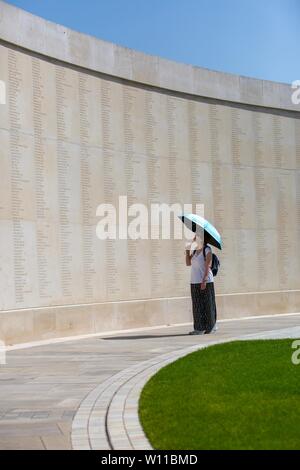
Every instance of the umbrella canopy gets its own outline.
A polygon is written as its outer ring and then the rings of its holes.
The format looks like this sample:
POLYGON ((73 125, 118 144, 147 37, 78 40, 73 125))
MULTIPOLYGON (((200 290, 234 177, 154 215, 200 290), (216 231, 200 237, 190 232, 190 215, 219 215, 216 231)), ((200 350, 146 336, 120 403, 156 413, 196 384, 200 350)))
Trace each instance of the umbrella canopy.
POLYGON ((189 229, 194 232, 197 232, 199 229, 204 231, 204 244, 210 244, 216 247, 222 251, 222 240, 220 234, 212 224, 200 216, 193 214, 185 214, 181 216, 178 216, 187 227, 189 229))

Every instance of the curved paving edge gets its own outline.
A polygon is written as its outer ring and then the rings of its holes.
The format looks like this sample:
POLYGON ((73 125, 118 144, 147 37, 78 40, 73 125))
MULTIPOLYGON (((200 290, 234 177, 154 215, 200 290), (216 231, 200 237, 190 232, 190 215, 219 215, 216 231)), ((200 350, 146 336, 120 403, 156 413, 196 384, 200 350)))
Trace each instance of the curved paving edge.
POLYGON ((139 397, 144 386, 152 376, 165 366, 190 353, 218 344, 240 340, 295 338, 300 338, 300 327, 294 327, 260 333, 235 336, 225 339, 220 339, 210 343, 194 345, 180 350, 165 354, 147 361, 142 362, 120 372, 111 377, 91 391, 82 402, 73 420, 72 427, 72 446, 74 450, 151 450, 152 448, 143 430, 139 420, 138 409, 139 397))

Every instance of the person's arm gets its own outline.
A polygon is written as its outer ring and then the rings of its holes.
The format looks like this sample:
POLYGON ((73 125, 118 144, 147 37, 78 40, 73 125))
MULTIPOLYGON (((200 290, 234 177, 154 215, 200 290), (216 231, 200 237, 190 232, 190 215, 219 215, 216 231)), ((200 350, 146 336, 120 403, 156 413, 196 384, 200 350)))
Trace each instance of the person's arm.
POLYGON ((203 279, 201 285, 201 289, 204 290, 205 290, 208 277, 209 271, 210 267, 211 269, 212 261, 212 252, 210 251, 206 254, 205 263, 205 271, 203 279))
MULTIPOLYGON (((186 252, 185 250, 186 260, 186 266, 191 266, 191 264, 192 256, 193 256, 190 252, 191 247, 192 243, 188 243, 186 246, 186 252)), ((193 240, 193 243, 196 239, 196 235, 193 240)))
POLYGON ((190 253, 190 250, 186 250, 186 266, 191 266, 191 262, 192 256, 190 253))

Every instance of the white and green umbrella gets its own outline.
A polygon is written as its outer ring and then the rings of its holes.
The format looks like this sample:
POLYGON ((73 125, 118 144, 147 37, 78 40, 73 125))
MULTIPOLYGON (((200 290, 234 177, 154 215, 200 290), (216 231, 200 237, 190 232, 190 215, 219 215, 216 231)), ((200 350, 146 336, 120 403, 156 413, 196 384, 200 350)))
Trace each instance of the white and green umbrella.
POLYGON ((222 250, 222 241, 221 237, 219 233, 213 225, 202 217, 194 214, 184 214, 179 217, 186 226, 190 230, 195 233, 202 230, 204 231, 204 240, 205 244, 209 244, 214 246, 221 250, 222 250))

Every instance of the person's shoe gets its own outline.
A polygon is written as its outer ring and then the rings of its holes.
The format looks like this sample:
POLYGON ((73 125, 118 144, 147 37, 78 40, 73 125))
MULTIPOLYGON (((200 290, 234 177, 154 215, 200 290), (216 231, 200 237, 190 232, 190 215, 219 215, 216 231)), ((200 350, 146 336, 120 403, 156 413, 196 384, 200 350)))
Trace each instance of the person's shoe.
POLYGON ((215 325, 212 329, 213 330, 207 331, 206 330, 205 334, 210 334, 217 333, 215 332, 219 329, 218 328, 216 324, 215 325))
POLYGON ((195 331, 190 332, 189 335, 204 335, 205 333, 205 331, 193 330, 195 331))

